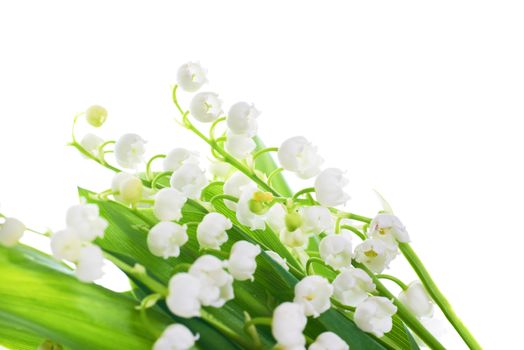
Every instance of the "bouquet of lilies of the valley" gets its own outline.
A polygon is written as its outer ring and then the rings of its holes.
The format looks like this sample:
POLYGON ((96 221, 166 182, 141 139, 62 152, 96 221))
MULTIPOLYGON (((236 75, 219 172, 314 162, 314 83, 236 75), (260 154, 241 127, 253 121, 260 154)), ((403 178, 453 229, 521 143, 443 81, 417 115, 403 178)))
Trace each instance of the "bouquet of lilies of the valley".
MULTIPOLYGON (((187 110, 177 99, 178 92, 194 93, 206 83, 206 71, 197 63, 187 63, 180 67, 172 94, 179 124, 192 132, 209 145, 213 159, 208 171, 204 171, 195 152, 180 147, 144 160, 145 142, 138 134, 125 134, 116 141, 106 141, 91 133, 77 140, 74 125, 71 145, 86 157, 115 172, 109 189, 99 193, 79 188, 80 203, 67 210, 65 229, 40 233, 49 239, 52 256, 18 242, 28 229, 17 219, 0 214, 0 344, 10 349, 71 349, 174 350, 197 349, 365 350, 430 348, 445 349, 431 328, 434 306, 438 306, 469 348, 482 349, 454 312, 409 244, 410 239, 405 227, 384 200, 383 210, 368 217, 344 210, 349 195, 343 190, 348 181, 344 172, 336 168, 322 168, 323 160, 313 145, 303 136, 289 138, 278 147, 265 147, 257 136, 258 110, 251 104, 240 102, 233 104, 224 116, 222 102, 215 92, 199 92, 192 97, 187 110), (93 283, 103 275, 103 265, 110 262, 127 275, 131 286, 128 292, 118 293, 93 283), (386 272, 391 261, 401 255, 407 260, 419 279, 408 284, 386 272), (302 179, 311 179, 312 186, 292 192, 283 177, 287 172, 302 179)), ((100 128, 108 116, 104 107, 93 106, 75 117, 73 125, 81 121, 100 128)))

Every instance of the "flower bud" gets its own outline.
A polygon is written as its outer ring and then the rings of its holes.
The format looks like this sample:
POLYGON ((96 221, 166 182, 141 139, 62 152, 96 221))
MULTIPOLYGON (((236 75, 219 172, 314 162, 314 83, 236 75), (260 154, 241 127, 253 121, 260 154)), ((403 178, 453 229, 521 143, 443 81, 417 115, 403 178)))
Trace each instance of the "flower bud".
POLYGON ((304 278, 295 285, 295 295, 294 302, 304 306, 305 314, 307 316, 317 317, 322 313, 328 310, 331 305, 330 299, 333 293, 333 287, 326 278, 316 275, 312 275, 304 278))
POLYGON ((316 339, 314 343, 309 346, 308 350, 349 350, 349 345, 336 334, 332 332, 322 332, 316 339))
POLYGON ((166 156, 163 161, 163 167, 164 171, 175 171, 179 168, 184 164, 188 163, 198 165, 199 162, 198 153, 188 150, 184 148, 175 148, 169 152, 166 156))
POLYGON ((207 185, 208 181, 203 170, 202 170, 195 164, 185 163, 173 173, 170 180, 171 187, 177 190, 181 193, 188 198, 195 199, 199 199, 201 194, 202 189, 207 185))
POLYGON ((85 114, 87 122, 94 127, 98 127, 102 126, 105 122, 108 114, 106 109, 98 105, 93 105, 86 110, 85 114))
POLYGON ((16 245, 23 235, 26 229, 25 225, 17 219, 7 217, 9 218, 5 218, 5 222, 1 225, 0 230, 0 244, 9 247, 16 245))
POLYGON ((229 130, 236 134, 251 137, 255 136, 257 132, 257 119, 260 113, 251 103, 251 105, 245 102, 238 102, 231 107, 228 114, 227 119, 227 123, 229 130))
POLYGON ((99 237, 103 237, 105 229, 107 228, 108 224, 106 220, 100 217, 99 212, 99 207, 94 204, 78 204, 80 205, 75 205, 69 208, 66 215, 66 223, 69 228, 73 229, 80 238, 85 241, 91 241, 99 237))
POLYGON ((320 167, 324 160, 318 155, 317 150, 307 139, 301 136, 293 137, 283 142, 278 151, 278 158, 280 163, 283 168, 289 171, 295 172, 300 178, 307 179, 317 175, 320 171, 320 167))
POLYGON ((118 201, 124 202, 126 204, 130 204, 138 202, 142 198, 143 190, 143 186, 140 179, 137 177, 128 173, 121 172, 114 175, 111 185, 114 197, 118 201))
POLYGON ((153 255, 166 259, 172 257, 178 257, 180 253, 180 247, 184 245, 188 240, 188 236, 186 232, 187 228, 185 225, 180 225, 170 221, 164 221, 166 222, 161 222, 152 227, 147 237, 147 244, 150 251, 153 255))
POLYGON ((342 233, 338 234, 332 234, 328 235, 321 240, 319 246, 319 252, 322 259, 330 266, 337 270, 351 265, 352 253, 352 244, 351 235, 347 233, 342 233))
POLYGON ((178 69, 177 76, 177 81, 179 86, 184 90, 190 92, 194 92, 198 90, 203 85, 208 81, 206 76, 207 72, 198 62, 189 62, 184 64, 178 69))
POLYGON ((98 156, 98 149, 104 142, 104 140, 96 135, 92 134, 93 133, 88 133, 81 139, 80 144, 86 151, 96 156, 98 156))
POLYGON ((75 273, 77 277, 80 281, 89 283, 95 281, 103 276, 103 270, 104 260, 102 250, 97 246, 91 244, 80 249, 79 257, 78 258, 75 273))
POLYGON ((204 306, 222 307, 226 302, 234 298, 233 283, 233 277, 224 270, 224 262, 223 262, 214 256, 208 255, 203 255, 195 261, 189 270, 189 273, 199 279, 201 287, 199 291, 199 299, 204 306))
POLYGON ((329 233, 334 231, 334 226, 335 222, 332 216, 330 211, 326 208, 321 206, 309 206, 301 208, 301 213, 303 221, 302 227, 303 231, 309 234, 319 234, 323 232, 329 233))
POLYGON ((182 209, 187 200, 188 199, 176 190, 171 188, 162 188, 155 196, 155 201, 153 209, 156 217, 162 221, 166 221, 179 220, 182 216, 182 209))
POLYGON ((392 316, 396 313, 397 308, 391 301, 384 297, 371 296, 357 306, 354 315, 354 321, 360 329, 366 332, 371 333, 380 338, 380 337, 392 330, 392 316))
POLYGON ((201 302, 200 304, 199 296, 201 285, 200 279, 188 273, 177 273, 170 279, 168 289, 168 295, 166 299, 166 303, 169 309, 174 315, 185 318, 189 318, 197 316, 200 316, 201 302))
POLYGON ((340 169, 332 168, 328 168, 321 172, 317 177, 315 181, 315 189, 317 201, 322 205, 328 207, 338 206, 345 203, 349 199, 349 195, 342 190, 348 183, 348 181, 344 174, 340 169))
POLYGON ((197 239, 201 248, 220 249, 220 246, 228 240, 228 236, 226 231, 232 228, 232 222, 222 214, 214 212, 205 215, 203 219, 199 224, 197 228, 197 239))
POLYGON ((280 233, 280 238, 283 244, 291 248, 303 247, 308 243, 309 239, 309 235, 305 233, 299 228, 298 228, 293 231, 290 231, 284 228, 280 233))
POLYGON ((398 298, 415 316, 419 317, 431 317, 433 314, 433 303, 430 298, 426 290, 420 281, 413 281, 408 287, 408 288, 400 293, 398 298))
POLYGON ((228 132, 226 141, 224 146, 226 151, 230 153, 234 157, 238 159, 245 159, 254 151, 256 147, 256 143, 251 137, 243 135, 235 134, 231 132, 228 132))
POLYGON ((302 226, 303 222, 302 217, 297 211, 294 210, 289 212, 285 215, 285 225, 286 229, 290 232, 292 232, 296 230, 302 226))
MULTIPOLYGON (((251 179, 243 173, 239 171, 237 171, 224 183, 223 188, 224 194, 239 198, 242 192, 243 187, 249 184, 255 186, 251 179)), ((224 204, 231 210, 236 211, 238 205, 234 202, 229 200, 224 200, 224 204)))
POLYGON ((131 134, 125 134, 118 139, 114 147, 114 154, 117 161, 122 167, 130 169, 135 169, 143 161, 143 157, 145 153, 145 142, 139 135, 130 133, 131 134))
POLYGON ((191 101, 189 107, 190 112, 193 117, 199 121, 205 123, 209 123, 215 121, 219 117, 222 112, 222 101, 218 98, 218 94, 210 92, 202 92, 195 95, 191 101))
POLYGON ((306 343, 306 340, 303 333, 307 323, 307 318, 304 313, 304 309, 302 305, 285 301, 274 309, 272 323, 272 335, 277 341, 278 346, 285 349, 303 349, 306 343))
POLYGON ((228 270, 235 279, 240 281, 249 280, 254 280, 253 276, 257 267, 256 258, 261 252, 261 250, 259 246, 246 241, 238 241, 232 246, 228 264, 228 270))
POLYGON ((199 337, 192 334, 190 330, 185 326, 181 324, 174 324, 167 327, 164 331, 160 337, 155 343, 152 350, 188 350, 194 346, 196 341, 199 337))
POLYGON ((70 229, 65 229, 57 232, 52 235, 50 243, 52 253, 55 259, 59 259, 60 260, 64 259, 69 261, 74 262, 78 260, 80 254, 80 250, 83 244, 82 240, 79 236, 74 230, 70 229))
POLYGON ((332 284, 334 288, 334 295, 337 300, 343 304, 346 305, 355 307, 368 298, 368 294, 375 291, 376 287, 371 278, 363 269, 350 267, 342 270, 335 279, 332 284))

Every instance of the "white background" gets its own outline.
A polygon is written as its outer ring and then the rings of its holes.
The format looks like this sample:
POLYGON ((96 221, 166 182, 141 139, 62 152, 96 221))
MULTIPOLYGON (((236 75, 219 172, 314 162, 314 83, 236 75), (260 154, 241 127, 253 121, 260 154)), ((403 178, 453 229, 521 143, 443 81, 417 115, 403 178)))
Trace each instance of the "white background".
MULTIPOLYGON (((195 138, 172 121, 176 113, 170 99, 170 86, 174 84, 177 67, 188 60, 199 60, 209 71, 210 84, 206 88, 220 93, 227 107, 238 100, 253 101, 262 112, 260 134, 268 145, 277 145, 289 136, 305 135, 318 145, 328 165, 346 169, 351 180, 349 209, 370 216, 380 208, 371 189, 377 189, 387 198, 410 231, 415 248, 459 314, 486 349, 516 348, 524 309, 521 296, 524 175, 523 162, 524 25, 521 1, 394 1, 343 2, 273 1, 98 2, 17 1, 0 3, 0 211, 21 218, 35 229, 62 228, 66 208, 77 201, 76 184, 100 191, 109 186, 111 174, 65 146, 74 114, 97 102, 109 110, 109 121, 99 133, 109 139, 126 132, 138 132, 149 141, 150 155, 178 146, 188 146, 208 154, 195 138)), ((451 350, 463 348, 452 335, 444 340, 451 350)), ((411 277, 400 263, 394 265, 407 280, 411 277)))

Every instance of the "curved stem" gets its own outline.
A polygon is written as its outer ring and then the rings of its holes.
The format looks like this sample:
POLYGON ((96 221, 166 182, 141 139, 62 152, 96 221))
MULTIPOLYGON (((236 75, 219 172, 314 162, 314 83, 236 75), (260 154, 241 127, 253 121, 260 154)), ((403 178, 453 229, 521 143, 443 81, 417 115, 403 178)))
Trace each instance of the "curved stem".
POLYGON ((340 229, 346 229, 356 234, 360 239, 365 240, 366 240, 367 236, 356 228, 352 226, 348 225, 342 225, 341 224, 340 229))
POLYGON ((209 130, 209 137, 211 140, 215 139, 214 132, 217 125, 223 121, 227 120, 226 119, 226 117, 222 117, 217 119, 216 119, 212 124, 209 130))
POLYGON ((73 147, 74 147, 82 154, 87 158, 92 160, 112 171, 117 172, 121 172, 123 171, 111 165, 104 161, 105 162, 103 162, 92 154, 86 150, 79 144, 75 141, 74 141, 68 144, 73 147))
POLYGON ((153 179, 151 183, 151 189, 156 189, 159 180, 164 177, 171 176, 172 172, 168 171, 166 172, 162 172, 156 175, 153 179))
POLYGON ((265 148, 258 151, 253 154, 253 161, 254 163, 256 159, 262 155, 269 152, 278 152, 279 148, 277 147, 267 147, 269 148, 265 148))
POLYGON ((268 175, 267 180, 268 185, 271 186, 271 183, 274 177, 279 174, 285 169, 282 168, 278 168, 274 170, 268 175))
POLYGON ((331 303, 337 307, 343 309, 344 311, 355 312, 356 308, 351 306, 342 304, 342 303, 337 300, 333 298, 331 298, 331 303))
POLYGON ((218 200, 222 200, 226 199, 232 201, 236 203, 238 202, 238 198, 235 197, 230 195, 224 194, 219 194, 212 197, 212 199, 210 201, 211 204, 214 205, 214 202, 218 200))
POLYGON ((257 347, 250 343, 245 339, 219 321, 211 314, 206 311, 207 310, 201 309, 201 317, 207 322, 223 334, 229 338, 233 341, 239 344, 243 348, 253 350, 257 347))
POLYGON ((310 258, 309 258, 306 264, 306 272, 308 275, 313 274, 311 271, 312 264, 315 263, 322 265, 328 269, 334 272, 337 272, 333 268, 325 263, 322 259, 316 257, 312 257, 310 258))
POLYGON ((305 188, 299 191, 293 195, 292 199, 294 200, 296 199, 303 194, 305 194, 315 192, 315 188, 313 187, 308 187, 310 188, 305 188))
POLYGON ((146 175, 147 179, 152 179, 151 166, 153 161, 157 159, 166 158, 166 155, 162 154, 158 154, 160 155, 156 155, 149 159, 149 160, 146 165, 146 175))
POLYGON ((402 290, 406 290, 408 287, 406 284, 396 277, 386 274, 377 274, 376 277, 380 279, 386 279, 392 281, 398 285, 402 290))

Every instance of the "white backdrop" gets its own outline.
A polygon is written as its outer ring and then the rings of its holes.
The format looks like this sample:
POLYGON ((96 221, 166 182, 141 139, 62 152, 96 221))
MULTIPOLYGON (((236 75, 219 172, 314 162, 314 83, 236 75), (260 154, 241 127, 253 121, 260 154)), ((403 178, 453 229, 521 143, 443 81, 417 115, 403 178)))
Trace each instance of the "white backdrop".
MULTIPOLYGON (((66 208, 77 201, 76 185, 98 190, 107 189, 112 175, 66 147, 73 115, 96 103, 107 107, 110 118, 101 135, 113 139, 125 132, 138 132, 149 141, 150 155, 178 146, 189 146, 208 154, 195 138, 172 121, 175 114, 169 95, 179 64, 198 59, 209 71, 210 89, 219 92, 228 106, 239 100, 253 101, 262 112, 260 134, 268 145, 277 145, 289 136, 304 135, 317 144, 328 165, 348 169, 353 200, 348 204, 353 211, 371 215, 380 208, 371 189, 377 189, 389 200, 410 231, 414 246, 459 314, 486 349, 514 348, 524 308, 520 294, 522 264, 523 157, 524 29, 524 7, 520 1, 384 1, 356 2, 254 1, 116 2, 30 1, 0 2, 0 211, 21 218, 33 228, 62 228, 66 208)), ((463 348, 452 334, 444 340, 451 350, 463 348)), ((411 276, 400 262, 394 265, 408 281, 411 276)))

